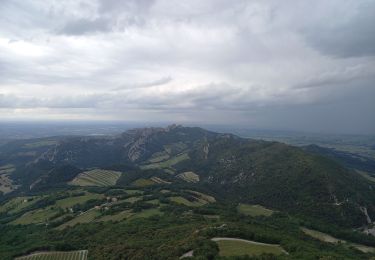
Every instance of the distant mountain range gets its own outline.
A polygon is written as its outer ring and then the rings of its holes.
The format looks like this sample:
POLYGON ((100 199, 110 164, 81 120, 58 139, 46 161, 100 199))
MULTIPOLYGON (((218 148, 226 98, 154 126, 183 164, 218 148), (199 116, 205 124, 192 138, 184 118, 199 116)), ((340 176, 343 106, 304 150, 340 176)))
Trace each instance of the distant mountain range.
POLYGON ((219 199, 235 203, 241 202, 261 205, 307 218, 314 218, 348 227, 357 227, 367 224, 369 220, 375 219, 375 184, 334 159, 337 154, 332 155, 329 150, 314 146, 299 148, 281 143, 241 138, 231 134, 224 134, 208 131, 201 128, 172 125, 166 128, 145 128, 129 130, 119 135, 107 136, 58 137, 13 141, 0 146, 0 166, 12 165, 12 172, 9 177, 17 188, 13 193, 18 193, 64 187, 81 173, 93 169, 115 170, 122 173, 117 181, 117 185, 127 185, 141 178, 152 179, 172 183, 184 183, 193 187, 203 187, 215 193, 219 199))

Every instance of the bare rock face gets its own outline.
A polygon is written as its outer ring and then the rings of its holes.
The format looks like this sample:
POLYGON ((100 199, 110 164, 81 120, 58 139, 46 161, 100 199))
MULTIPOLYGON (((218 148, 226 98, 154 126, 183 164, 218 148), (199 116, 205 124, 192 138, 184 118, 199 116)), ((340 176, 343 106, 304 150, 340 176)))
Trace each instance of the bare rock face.
POLYGON ((146 151, 146 147, 149 140, 153 135, 158 133, 167 131, 166 129, 162 128, 143 128, 141 129, 136 129, 128 131, 123 134, 123 137, 130 139, 126 144, 125 142, 124 148, 128 150, 127 155, 130 161, 134 162, 141 158, 145 153, 146 151))
POLYGON ((208 158, 209 148, 209 143, 206 143, 203 147, 204 157, 207 161, 208 158))

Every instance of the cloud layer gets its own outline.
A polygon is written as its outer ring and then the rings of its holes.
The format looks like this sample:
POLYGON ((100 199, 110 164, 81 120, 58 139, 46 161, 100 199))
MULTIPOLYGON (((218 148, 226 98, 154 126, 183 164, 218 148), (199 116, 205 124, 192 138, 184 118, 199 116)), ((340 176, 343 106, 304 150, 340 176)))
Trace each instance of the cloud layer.
POLYGON ((227 123, 260 127, 359 133, 375 133, 375 85, 375 2, 351 0, 283 1, 261 0, 255 1, 193 0, 188 2, 169 0, 79 0, 57 1, 3 0, 0 9, 0 119, 90 119, 193 122, 227 123))

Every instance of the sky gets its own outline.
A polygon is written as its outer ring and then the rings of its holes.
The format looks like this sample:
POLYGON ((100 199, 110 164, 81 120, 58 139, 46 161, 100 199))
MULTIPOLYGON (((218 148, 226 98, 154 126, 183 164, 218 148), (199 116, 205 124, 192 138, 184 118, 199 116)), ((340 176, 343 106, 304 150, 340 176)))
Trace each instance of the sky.
POLYGON ((191 123, 234 125, 261 128, 340 133, 375 134, 375 0, 317 0, 313 1, 277 0, 191 0, 187 1, 173 0, 0 0, 0 120, 100 120, 191 123))

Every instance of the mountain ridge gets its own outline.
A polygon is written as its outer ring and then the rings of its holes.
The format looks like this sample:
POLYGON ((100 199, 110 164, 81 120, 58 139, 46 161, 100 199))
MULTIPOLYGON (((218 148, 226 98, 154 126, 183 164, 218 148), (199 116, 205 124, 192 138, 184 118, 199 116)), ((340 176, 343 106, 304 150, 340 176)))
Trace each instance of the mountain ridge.
POLYGON ((199 182, 188 185, 206 186, 225 200, 258 204, 272 208, 307 217, 319 218, 325 221, 345 226, 357 227, 367 224, 367 216, 364 212, 364 208, 371 219, 375 218, 375 202, 374 185, 358 175, 346 169, 334 161, 296 147, 280 143, 241 138, 236 135, 211 132, 201 128, 173 125, 166 128, 142 128, 129 130, 117 136, 85 137, 70 137, 61 139, 53 145, 46 146, 44 152, 39 152, 39 156, 19 167, 15 174, 19 182, 29 185, 36 183, 48 189, 48 185, 65 185, 67 177, 73 178, 81 171, 94 168, 110 168, 116 165, 123 165, 123 177, 119 180, 124 185, 131 185, 130 181, 144 176, 161 177, 177 183, 182 181, 176 177, 181 173, 190 171, 199 176, 199 182), (49 178, 49 172, 53 173, 54 178, 49 178))

